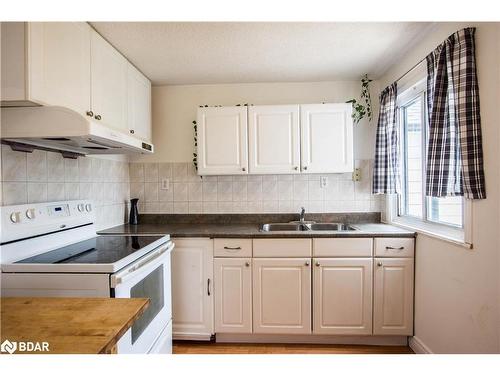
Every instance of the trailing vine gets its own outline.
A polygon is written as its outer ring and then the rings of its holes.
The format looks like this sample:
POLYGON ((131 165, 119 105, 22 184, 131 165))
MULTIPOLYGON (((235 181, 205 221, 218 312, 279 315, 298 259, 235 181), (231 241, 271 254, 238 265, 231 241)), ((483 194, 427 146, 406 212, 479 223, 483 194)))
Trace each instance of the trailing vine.
POLYGON ((371 121, 372 117, 371 100, 369 88, 369 83, 373 81, 368 78, 367 74, 361 79, 361 100, 364 100, 364 105, 360 103, 355 99, 348 100, 346 103, 351 103, 353 108, 352 118, 353 118, 355 124, 359 123, 365 116, 371 121))

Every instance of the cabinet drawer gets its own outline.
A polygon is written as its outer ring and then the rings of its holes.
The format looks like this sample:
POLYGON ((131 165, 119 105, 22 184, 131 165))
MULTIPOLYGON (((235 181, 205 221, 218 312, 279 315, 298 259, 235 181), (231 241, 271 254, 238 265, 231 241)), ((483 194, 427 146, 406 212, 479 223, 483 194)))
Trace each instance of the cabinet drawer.
POLYGON ((253 240, 253 256, 256 257, 298 257, 311 257, 312 253, 312 243, 311 239, 296 239, 257 239, 253 240))
POLYGON ((375 256, 380 257, 414 257, 414 238, 375 238, 375 256))
POLYGON ((372 255, 373 242, 372 238, 318 238, 313 240, 313 256, 316 257, 371 257, 372 255))
POLYGON ((252 239, 226 238, 222 238, 220 239, 214 239, 214 253, 215 257, 252 257, 252 239))

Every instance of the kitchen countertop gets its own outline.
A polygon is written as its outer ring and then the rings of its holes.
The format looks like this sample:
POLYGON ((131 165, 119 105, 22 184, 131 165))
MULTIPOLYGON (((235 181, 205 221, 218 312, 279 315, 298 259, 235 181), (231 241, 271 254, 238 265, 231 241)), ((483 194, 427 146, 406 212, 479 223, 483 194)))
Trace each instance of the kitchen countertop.
POLYGON ((48 342, 50 351, 23 352, 27 354, 110 354, 116 352, 116 343, 143 313, 149 305, 149 299, 141 298, 36 298, 29 297, 15 298, 1 298, 1 342, 8 340, 12 342, 48 342))
POLYGON ((198 237, 221 238, 288 238, 355 237, 415 237, 415 232, 410 231, 386 224, 378 223, 364 223, 352 224, 359 230, 342 232, 336 231, 283 231, 261 232, 259 224, 226 223, 220 224, 203 223, 199 224, 189 223, 174 224, 167 223, 146 223, 142 224, 134 225, 125 224, 110 228, 99 232, 99 234, 163 235, 169 234, 172 238, 179 237, 198 237))

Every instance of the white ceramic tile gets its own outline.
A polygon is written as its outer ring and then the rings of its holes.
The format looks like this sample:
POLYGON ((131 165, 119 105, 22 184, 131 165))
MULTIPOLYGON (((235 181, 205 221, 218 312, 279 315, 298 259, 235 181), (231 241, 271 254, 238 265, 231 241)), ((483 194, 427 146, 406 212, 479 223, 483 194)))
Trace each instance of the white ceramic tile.
MULTIPOLYGON (((174 163, 172 168, 173 180, 175 182, 186 182, 187 180, 187 163, 174 163)), ((174 209, 175 211, 175 206, 174 209)))
POLYGON ((159 171, 158 170, 158 164, 156 163, 144 163, 144 170, 145 182, 158 182, 159 171))
POLYGON ((215 201, 207 202, 209 201, 204 201, 203 203, 202 201, 203 207, 203 213, 217 213, 217 202, 215 201))
POLYGON ((159 202, 146 202, 145 205, 145 212, 150 213, 159 213, 160 211, 160 207, 158 203, 159 202))
MULTIPOLYGON (((181 183, 173 183, 173 198, 174 202, 188 201, 188 185, 185 181, 181 183)), ((175 203, 174 205, 174 212, 175 210, 175 203)))
POLYGON ((246 180, 244 181, 233 181, 233 201, 246 201, 247 199, 247 182, 246 180))
POLYGON ((258 213, 262 212, 262 206, 263 208, 262 201, 248 201, 247 204, 247 212, 250 213, 258 213))
POLYGON ((160 183, 161 181, 163 178, 172 179, 172 164, 170 163, 159 163, 158 166, 158 176, 160 183))
POLYGON ((77 182, 79 181, 79 177, 78 160, 76 159, 64 159, 64 181, 67 182, 77 182))
POLYGON ((64 183, 60 182, 53 183, 48 181, 47 186, 47 201, 51 202, 52 201, 61 201, 65 199, 65 187, 64 183))
POLYGON ((346 201, 350 200, 354 200, 354 183, 351 181, 345 181, 345 180, 339 182, 339 190, 340 200, 346 201))
POLYGON ((92 183, 88 182, 80 182, 79 187, 79 199, 92 199, 93 195, 92 190, 92 183))
POLYGON ((321 188, 320 184, 320 180, 313 180, 308 182, 308 199, 312 201, 316 201, 323 200, 324 198, 324 194, 325 188, 321 188))
POLYGON ((47 151, 35 150, 31 153, 27 153, 27 181, 34 182, 47 182, 47 151))
POLYGON ((68 200, 75 200, 79 199, 79 183, 77 182, 72 182, 68 183, 65 183, 65 199, 68 200))
POLYGON ((191 182, 189 183, 188 184, 188 199, 191 203, 192 202, 202 201, 203 196, 203 192, 202 188, 203 184, 200 182, 191 182))
POLYGON ((324 212, 324 201, 313 201, 309 200, 307 206, 307 212, 316 213, 320 213, 324 212))
POLYGON ((106 182, 104 182, 103 185, 103 204, 111 204, 114 200, 114 190, 113 192, 114 183, 106 182))
POLYGON ((166 213, 168 214, 173 213, 173 202, 159 202, 159 212, 162 213, 166 213))
POLYGON ((145 198, 146 202, 156 202, 159 200, 158 193, 158 183, 154 182, 149 182, 151 183, 146 183, 144 184, 145 198))
POLYGON ((158 188, 158 195, 159 201, 168 202, 174 201, 173 200, 173 184, 170 184, 170 186, 168 190, 161 189, 161 183, 159 183, 158 188))
POLYGON ((2 181, 18 182, 27 180, 27 153, 18 151, 13 151, 10 147, 6 145, 2 145, 2 181))
POLYGON ((279 196, 278 193, 278 183, 277 178, 273 179, 268 179, 264 178, 262 184, 262 199, 265 201, 277 201, 279 196))
POLYGON ((187 166, 187 181, 190 182, 201 182, 202 180, 201 176, 198 175, 196 170, 193 164, 192 163, 188 163, 187 166))
MULTIPOLYGON (((263 199, 262 190, 262 180, 258 180, 254 181, 249 180, 247 184, 247 199, 249 202, 252 201, 260 201, 263 199)), ((250 204, 249 207, 250 209, 250 204)))
POLYGON ((144 183, 140 182, 131 182, 130 185, 130 194, 131 198, 138 198, 140 202, 145 201, 144 183))
POLYGON ((232 213, 233 207, 233 202, 229 201, 230 202, 223 202, 219 201, 218 204, 218 212, 221 213, 232 213))
POLYGON ((190 202, 192 201, 188 202, 188 210, 190 214, 193 213, 203 213, 203 206, 202 202, 190 202))
POLYGON ((293 175, 279 175, 278 178, 279 181, 293 181, 293 175))
POLYGON ((229 202, 233 200, 233 185, 232 181, 219 181, 217 184, 217 198, 218 202, 229 202))
POLYGON ((308 180, 311 181, 318 181, 319 183, 320 177, 320 176, 324 176, 326 175, 316 174, 308 174, 307 177, 308 175, 308 180))
POLYGON ((293 209, 293 202, 288 200, 284 201, 285 200, 280 200, 279 203, 279 212, 282 213, 290 213, 295 212, 293 209))
POLYGON ((235 213, 246 213, 247 211, 247 202, 245 201, 233 201, 232 206, 232 212, 235 213))
POLYGON ((144 167, 143 163, 130 163, 129 167, 130 181, 133 182, 144 182, 145 180, 144 171, 144 167))
POLYGON ((293 200, 307 200, 308 198, 308 181, 306 180, 299 180, 293 182, 293 200))
POLYGON ((91 161, 91 178, 92 182, 102 182, 104 178, 103 175, 104 174, 102 164, 102 159, 100 159, 96 157, 92 157, 88 159, 92 160, 91 161))
POLYGON ((293 196, 293 182, 290 180, 279 180, 278 185, 278 197, 280 201, 287 201, 292 200, 293 196))
POLYGON ((250 182, 257 182, 261 183, 262 181, 262 175, 248 175, 247 177, 247 181, 250 182))
POLYGON ((309 176, 311 175, 305 174, 296 174, 294 175, 293 176, 293 180, 296 181, 305 181, 309 180, 309 176))
POLYGON ((223 175, 225 176, 217 176, 217 181, 220 182, 232 182, 233 180, 233 176, 227 176, 223 175))
POLYGON ((248 176, 246 175, 237 175, 233 176, 233 182, 245 182, 245 184, 248 180, 248 176))
POLYGON ((175 202, 174 200, 173 205, 174 203, 173 212, 173 213, 178 214, 187 214, 189 211, 188 202, 175 202))
POLYGON ((210 202, 216 202, 217 200, 217 182, 205 182, 204 180, 202 189, 203 191, 203 201, 210 202))
POLYGON ((216 182, 218 181, 218 177, 216 176, 203 176, 202 182, 206 183, 211 182, 216 182))
POLYGON ((4 182, 2 187, 3 193, 3 205, 10 205, 23 204, 27 203, 27 187, 26 183, 22 182, 4 182))
POLYGON ((263 201, 262 204, 262 212, 269 213, 278 213, 279 211, 279 201, 275 200, 273 201, 263 201))
POLYGON ((27 184, 27 203, 38 203, 47 202, 47 183, 33 183, 31 182, 27 184))

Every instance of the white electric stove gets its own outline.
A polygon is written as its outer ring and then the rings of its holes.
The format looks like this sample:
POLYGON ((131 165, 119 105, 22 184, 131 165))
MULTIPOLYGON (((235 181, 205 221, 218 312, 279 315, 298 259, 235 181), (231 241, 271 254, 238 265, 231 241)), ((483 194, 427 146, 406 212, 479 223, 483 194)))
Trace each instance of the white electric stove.
POLYGON ((169 236, 96 235, 93 201, 79 200, 0 207, 1 230, 0 234, 1 296, 94 297, 131 298, 150 298, 150 305, 145 312, 118 342, 118 353, 171 353, 171 317, 171 265, 170 256, 174 246, 169 236))

